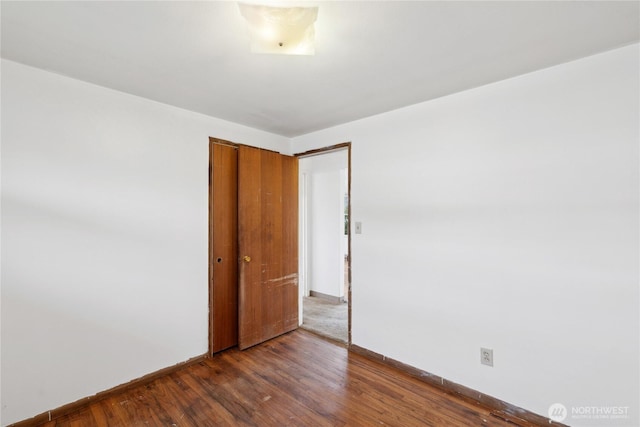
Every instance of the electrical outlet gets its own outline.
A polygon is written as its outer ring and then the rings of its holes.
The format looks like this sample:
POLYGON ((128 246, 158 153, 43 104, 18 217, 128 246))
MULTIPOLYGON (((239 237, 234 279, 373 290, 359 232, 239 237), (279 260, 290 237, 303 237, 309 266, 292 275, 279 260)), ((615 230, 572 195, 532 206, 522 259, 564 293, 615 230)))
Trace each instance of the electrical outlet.
POLYGON ((481 348, 481 364, 493 367, 493 349, 481 348))

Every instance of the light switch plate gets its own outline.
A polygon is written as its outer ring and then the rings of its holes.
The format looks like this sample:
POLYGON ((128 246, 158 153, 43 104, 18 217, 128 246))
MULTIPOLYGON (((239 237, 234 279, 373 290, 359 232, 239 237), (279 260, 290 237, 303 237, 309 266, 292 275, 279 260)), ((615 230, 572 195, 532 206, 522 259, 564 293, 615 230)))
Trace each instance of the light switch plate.
POLYGON ((360 222, 355 222, 355 233, 358 234, 362 234, 362 223, 360 222))

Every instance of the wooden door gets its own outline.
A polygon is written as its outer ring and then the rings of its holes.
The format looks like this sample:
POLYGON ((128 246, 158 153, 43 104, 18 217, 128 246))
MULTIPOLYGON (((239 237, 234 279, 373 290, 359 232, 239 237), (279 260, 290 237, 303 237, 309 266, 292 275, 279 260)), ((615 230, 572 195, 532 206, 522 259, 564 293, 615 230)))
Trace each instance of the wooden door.
POLYGON ((210 269, 210 340, 211 354, 237 345, 238 341, 238 242, 237 177, 238 153, 236 147, 212 141, 210 145, 210 257, 209 261, 210 269))
POLYGON ((297 158, 251 147, 240 146, 238 153, 238 236, 240 261, 239 272, 239 328, 238 345, 241 350, 298 328, 298 167, 297 158))

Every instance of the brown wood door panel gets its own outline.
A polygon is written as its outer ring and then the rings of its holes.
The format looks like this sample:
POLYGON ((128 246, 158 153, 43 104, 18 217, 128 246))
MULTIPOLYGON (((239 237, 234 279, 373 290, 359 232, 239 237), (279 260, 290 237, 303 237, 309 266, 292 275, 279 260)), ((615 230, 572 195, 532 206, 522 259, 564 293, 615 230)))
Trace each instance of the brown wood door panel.
POLYGON ((210 268, 211 282, 211 321, 212 345, 211 352, 217 352, 236 345, 238 341, 238 208, 237 200, 238 190, 237 170, 238 160, 238 150, 234 147, 211 142, 210 147, 211 180, 210 197, 211 202, 210 213, 211 233, 210 268))
POLYGON ((282 289, 283 304, 284 304, 282 315, 285 330, 289 331, 297 328, 299 324, 298 311, 299 292, 298 283, 299 276, 298 272, 299 262, 298 256, 299 252, 298 241, 298 220, 299 216, 298 201, 299 186, 298 181, 298 161, 296 157, 282 156, 282 189, 283 193, 282 204, 282 237, 283 241, 281 254, 283 275, 288 283, 282 289))
POLYGON ((244 349, 297 328, 298 324, 298 243, 297 238, 298 216, 298 186, 297 159, 269 151, 240 145, 238 155, 238 236, 240 261, 239 272, 239 330, 238 343, 240 348, 244 349))

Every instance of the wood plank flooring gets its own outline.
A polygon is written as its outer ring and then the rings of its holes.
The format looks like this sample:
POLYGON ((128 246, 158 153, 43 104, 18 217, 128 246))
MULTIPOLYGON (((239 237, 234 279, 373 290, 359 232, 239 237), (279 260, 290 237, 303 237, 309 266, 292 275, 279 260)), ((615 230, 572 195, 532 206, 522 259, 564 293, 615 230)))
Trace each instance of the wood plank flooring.
POLYGON ((185 367, 142 386, 92 404, 83 410, 43 424, 43 426, 328 426, 510 426, 514 424, 491 416, 488 410, 456 398, 397 370, 348 351, 344 348, 305 331, 298 330, 243 351, 230 349, 210 359, 185 367))

